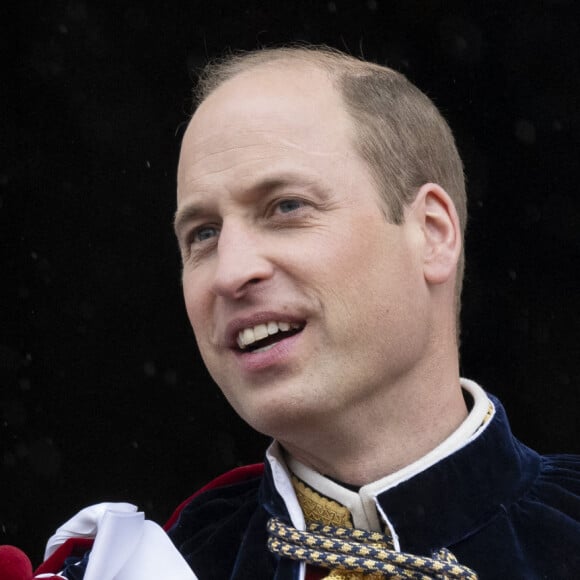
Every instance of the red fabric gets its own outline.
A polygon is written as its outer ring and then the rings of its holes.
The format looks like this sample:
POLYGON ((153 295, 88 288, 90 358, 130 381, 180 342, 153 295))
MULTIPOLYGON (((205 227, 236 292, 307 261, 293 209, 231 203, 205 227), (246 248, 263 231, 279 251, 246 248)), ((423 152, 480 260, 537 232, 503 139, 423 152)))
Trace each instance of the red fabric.
POLYGON ((264 463, 259 463, 250 465, 239 467, 229 471, 219 476, 197 491, 178 506, 172 515, 163 527, 165 531, 169 530, 175 523, 184 507, 198 495, 209 490, 224 486, 242 482, 262 475, 264 470, 264 463))
POLYGON ((3 580, 31 580, 33 576, 32 564, 26 554, 16 547, 8 545, 0 545, 0 578, 3 580))
POLYGON ((92 547, 93 543, 93 539, 81 538, 69 538, 46 560, 35 570, 35 574, 48 573, 57 573, 64 568, 64 563, 67 558, 73 556, 82 557, 84 553, 92 547))

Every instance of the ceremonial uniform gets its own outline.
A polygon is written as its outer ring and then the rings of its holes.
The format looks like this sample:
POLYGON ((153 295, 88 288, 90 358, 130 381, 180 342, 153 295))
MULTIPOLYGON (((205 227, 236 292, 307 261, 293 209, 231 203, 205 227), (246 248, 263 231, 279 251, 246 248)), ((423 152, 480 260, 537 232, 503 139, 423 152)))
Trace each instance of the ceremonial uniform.
MULTIPOLYGON (((474 570, 480 579, 570 579, 580 577, 580 457, 564 455, 541 456, 521 443, 512 435, 505 412, 498 400, 490 396, 493 411, 463 446, 417 473, 408 468, 355 493, 331 482, 293 461, 288 462, 299 479, 298 494, 289 469, 276 444, 269 450, 263 476, 205 492, 185 507, 168 533, 200 579, 295 579, 304 573, 299 562, 273 556, 266 547, 268 538, 267 523, 273 516, 289 522, 298 528, 304 527, 303 510, 297 501, 304 490, 311 501, 309 517, 338 525, 342 524, 339 506, 351 501, 349 513, 354 513, 353 524, 382 530, 393 539, 394 549, 421 556, 430 556, 441 548, 448 548, 460 563, 474 570), (363 496, 358 507, 355 496, 363 496)), ((464 386, 477 393, 474 384, 463 381, 464 386)), ((422 459, 416 469, 426 462, 422 459)))
MULTIPOLYGON (((340 484, 287 457, 276 442, 269 448, 264 465, 248 466, 222 476, 181 505, 166 526, 168 536, 199 580, 298 580, 302 578, 363 578, 362 572, 348 572, 349 563, 365 561, 365 578, 417 578, 454 577, 488 579, 563 579, 580 577, 580 458, 568 455, 540 456, 513 437, 503 408, 497 399, 484 393, 475 383, 463 380, 464 392, 472 399, 471 412, 460 428, 432 452, 407 468, 356 490, 340 484), (433 572, 453 568, 457 575, 433 572), (357 550, 368 556, 357 560, 354 555, 357 550), (310 525, 311 533, 299 532, 310 525)), ((82 577, 87 558, 70 558, 62 576, 76 580, 82 577)), ((59 563, 53 558, 51 571, 62 565, 62 549, 59 563)), ((46 563, 40 571, 48 572, 46 563)))

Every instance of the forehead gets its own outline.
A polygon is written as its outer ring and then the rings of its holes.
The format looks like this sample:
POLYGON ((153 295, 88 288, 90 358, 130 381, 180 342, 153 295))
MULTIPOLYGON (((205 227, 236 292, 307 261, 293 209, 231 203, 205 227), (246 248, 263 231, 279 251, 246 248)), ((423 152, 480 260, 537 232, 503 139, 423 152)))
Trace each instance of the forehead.
MULTIPOLYGON (((188 126, 182 145, 178 177, 180 183, 192 181, 199 173, 210 174, 234 165, 244 156, 260 162, 289 155, 306 157, 351 155, 351 121, 345 111, 340 97, 326 73, 311 65, 277 62, 241 73, 219 86, 199 107, 188 126)), ((253 171, 249 162, 248 171, 253 171)))
POLYGON ((216 113, 224 121, 241 125, 248 124, 256 128, 269 128, 273 122, 278 129, 287 129, 312 128, 311 121, 315 119, 322 123, 327 119, 335 121, 343 116, 343 108, 341 99, 328 74, 311 64, 277 61, 244 71, 224 82, 202 102, 192 119, 190 126, 194 133, 198 131, 219 130, 222 123, 216 123, 216 113))

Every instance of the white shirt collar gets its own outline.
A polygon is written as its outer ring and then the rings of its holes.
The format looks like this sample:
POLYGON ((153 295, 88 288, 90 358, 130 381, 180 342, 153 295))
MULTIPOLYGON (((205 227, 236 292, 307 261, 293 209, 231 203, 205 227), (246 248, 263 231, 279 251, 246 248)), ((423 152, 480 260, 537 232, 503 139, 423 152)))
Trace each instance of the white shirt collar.
MULTIPOLYGON (((484 390, 474 382, 467 379, 461 379, 461 387, 473 398, 473 406, 467 417, 455 431, 434 449, 416 461, 397 471, 362 487, 356 492, 346 488, 319 473, 290 456, 285 457, 278 443, 274 442, 267 451, 266 457, 271 466, 276 488, 285 501, 294 526, 304 530, 304 518, 291 483, 291 472, 316 491, 348 508, 351 513, 355 527, 380 532, 382 525, 378 515, 381 511, 375 496, 409 479, 462 448, 483 432, 489 422, 486 418, 491 408, 492 414, 496 411, 484 390)), ((381 513, 383 523, 391 527, 385 514, 381 513)))

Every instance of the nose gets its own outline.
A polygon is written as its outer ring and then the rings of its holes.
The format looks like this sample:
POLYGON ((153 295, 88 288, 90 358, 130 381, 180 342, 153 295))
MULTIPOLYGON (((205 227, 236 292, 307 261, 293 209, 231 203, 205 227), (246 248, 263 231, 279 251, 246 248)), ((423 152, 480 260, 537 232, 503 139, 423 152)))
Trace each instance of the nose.
POLYGON ((272 262, 267 257, 268 248, 261 236, 248 225, 223 222, 217 248, 217 256, 213 284, 213 290, 215 294, 232 299, 238 299, 245 296, 260 283, 271 278, 274 270, 272 262))

